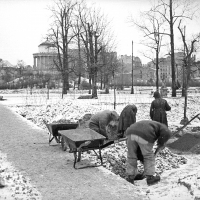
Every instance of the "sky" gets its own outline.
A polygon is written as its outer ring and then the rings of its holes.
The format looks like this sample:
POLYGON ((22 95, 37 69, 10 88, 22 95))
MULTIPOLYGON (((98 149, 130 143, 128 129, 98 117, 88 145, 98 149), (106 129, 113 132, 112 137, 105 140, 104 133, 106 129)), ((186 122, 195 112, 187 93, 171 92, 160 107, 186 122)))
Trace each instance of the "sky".
MULTIPOLYGON (((0 0, 0 58, 8 61, 15 66, 19 60, 23 60, 26 65, 33 65, 33 53, 37 53, 39 44, 46 40, 46 35, 50 26, 51 18, 50 19, 51 13, 47 7, 54 4, 54 0, 0 0)), ((142 56, 141 51, 143 51, 144 46, 138 43, 142 35, 128 20, 128 16, 138 17, 140 11, 148 10, 150 5, 148 0, 86 0, 102 10, 108 17, 112 24, 111 28, 116 36, 117 46, 116 52, 120 55, 132 55, 132 40, 133 42, 133 55, 140 57, 143 63, 150 61, 143 57, 142 56)))

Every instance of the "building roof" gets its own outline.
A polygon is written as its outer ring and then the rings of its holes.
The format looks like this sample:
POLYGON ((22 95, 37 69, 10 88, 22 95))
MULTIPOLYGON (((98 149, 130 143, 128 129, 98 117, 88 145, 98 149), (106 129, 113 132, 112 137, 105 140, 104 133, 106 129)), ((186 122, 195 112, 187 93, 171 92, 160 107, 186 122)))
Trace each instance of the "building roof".
POLYGON ((48 37, 46 41, 41 43, 41 44, 37 47, 42 46, 55 47, 55 45, 51 42, 48 40, 48 37))

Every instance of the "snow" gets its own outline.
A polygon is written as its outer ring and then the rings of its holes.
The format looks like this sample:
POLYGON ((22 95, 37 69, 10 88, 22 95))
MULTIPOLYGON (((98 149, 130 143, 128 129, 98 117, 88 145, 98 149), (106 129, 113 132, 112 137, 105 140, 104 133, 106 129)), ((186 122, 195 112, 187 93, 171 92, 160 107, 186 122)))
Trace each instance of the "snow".
MULTIPOLYGON (((44 119, 50 122, 64 118, 73 122, 77 122, 84 114, 91 113, 93 114, 99 111, 107 109, 114 110, 113 101, 113 96, 109 95, 108 96, 102 95, 97 99, 92 99, 80 100, 76 99, 77 94, 69 95, 70 98, 61 99, 55 95, 51 94, 49 100, 46 99, 46 95, 35 95, 31 96, 25 93, 23 96, 10 94, 11 95, 6 94, 2 95, 9 100, 0 102, 9 106, 18 113, 24 116, 38 126, 47 130, 43 122, 44 119)), ((148 187, 145 180, 139 181, 135 181, 135 185, 141 193, 146 193, 147 199, 154 200, 158 199, 163 200, 167 199, 181 200, 200 199, 200 174, 198 170, 200 162, 198 156, 193 154, 189 155, 176 155, 172 153, 166 148, 163 154, 159 155, 157 159, 157 170, 161 175, 161 183, 148 187), (173 168, 175 162, 180 159, 187 160, 187 164, 179 163, 173 168), (169 159, 173 163, 169 166, 169 159), (167 159, 162 157, 167 154, 167 159), (175 159, 174 164, 173 159, 175 159)), ((149 112, 150 104, 153 99, 150 95, 139 95, 131 96, 127 94, 118 95, 116 107, 116 110, 119 114, 127 104, 132 103, 136 105, 138 109, 137 117, 137 121, 144 119, 149 119, 149 112)), ((110 170, 116 172, 113 166, 119 165, 122 166, 119 170, 119 175, 124 172, 124 163, 120 161, 125 158, 126 153, 125 144, 122 143, 113 145, 103 151, 104 158, 108 161, 105 167, 110 170)), ((168 97, 166 99, 172 108, 168 115, 169 128, 174 131, 181 127, 180 122, 183 117, 184 98, 177 97, 177 98, 168 97)), ((196 95, 188 97, 187 117, 190 119, 198 113, 198 109, 200 105, 199 97, 196 95)), ((180 136, 188 132, 192 133, 193 129, 200 127, 199 119, 195 119, 191 124, 184 129, 180 136)), ((17 170, 9 163, 7 164, 6 155, 0 154, 1 161, 4 165, 2 164, 1 168, 12 169, 14 174, 17 170)), ((91 154, 86 154, 84 158, 89 158, 93 162, 97 162, 91 154)), ((16 176, 21 177, 18 171, 16 176)))

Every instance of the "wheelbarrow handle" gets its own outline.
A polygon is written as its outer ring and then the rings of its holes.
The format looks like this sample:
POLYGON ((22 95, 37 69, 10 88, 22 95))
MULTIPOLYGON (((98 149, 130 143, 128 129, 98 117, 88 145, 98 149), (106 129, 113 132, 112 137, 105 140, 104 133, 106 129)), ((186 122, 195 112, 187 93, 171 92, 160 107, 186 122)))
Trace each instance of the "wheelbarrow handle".
POLYGON ((128 139, 126 138, 120 138, 122 139, 114 140, 110 141, 100 146, 101 150, 102 149, 112 144, 115 144, 120 142, 125 141, 128 139))
POLYGON ((114 140, 114 143, 117 143, 122 142, 127 140, 126 136, 125 138, 121 138, 117 140, 114 140))

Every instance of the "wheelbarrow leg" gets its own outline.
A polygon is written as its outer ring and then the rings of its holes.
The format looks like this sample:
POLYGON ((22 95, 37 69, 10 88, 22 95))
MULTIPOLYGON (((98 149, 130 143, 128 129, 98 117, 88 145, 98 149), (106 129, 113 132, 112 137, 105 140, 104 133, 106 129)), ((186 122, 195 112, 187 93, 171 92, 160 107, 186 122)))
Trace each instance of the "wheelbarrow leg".
POLYGON ((49 146, 51 142, 54 138, 54 137, 53 135, 51 139, 51 132, 49 135, 49 146))
POLYGON ((101 149, 99 147, 99 156, 95 150, 93 150, 96 155, 99 160, 100 158, 101 164, 102 166, 103 164, 103 162, 101 153, 101 149))
POLYGON ((102 166, 103 164, 103 162, 101 153, 101 149, 99 147, 99 156, 101 163, 102 166))
POLYGON ((61 136, 61 146, 63 151, 66 151, 69 145, 67 145, 67 141, 65 140, 66 139, 61 136))
POLYGON ((77 158, 77 152, 74 152, 74 166, 73 164, 74 169, 76 169, 75 164, 76 166, 77 158))
POLYGON ((77 162, 80 162, 81 160, 81 151, 78 151, 78 157, 77 162))

